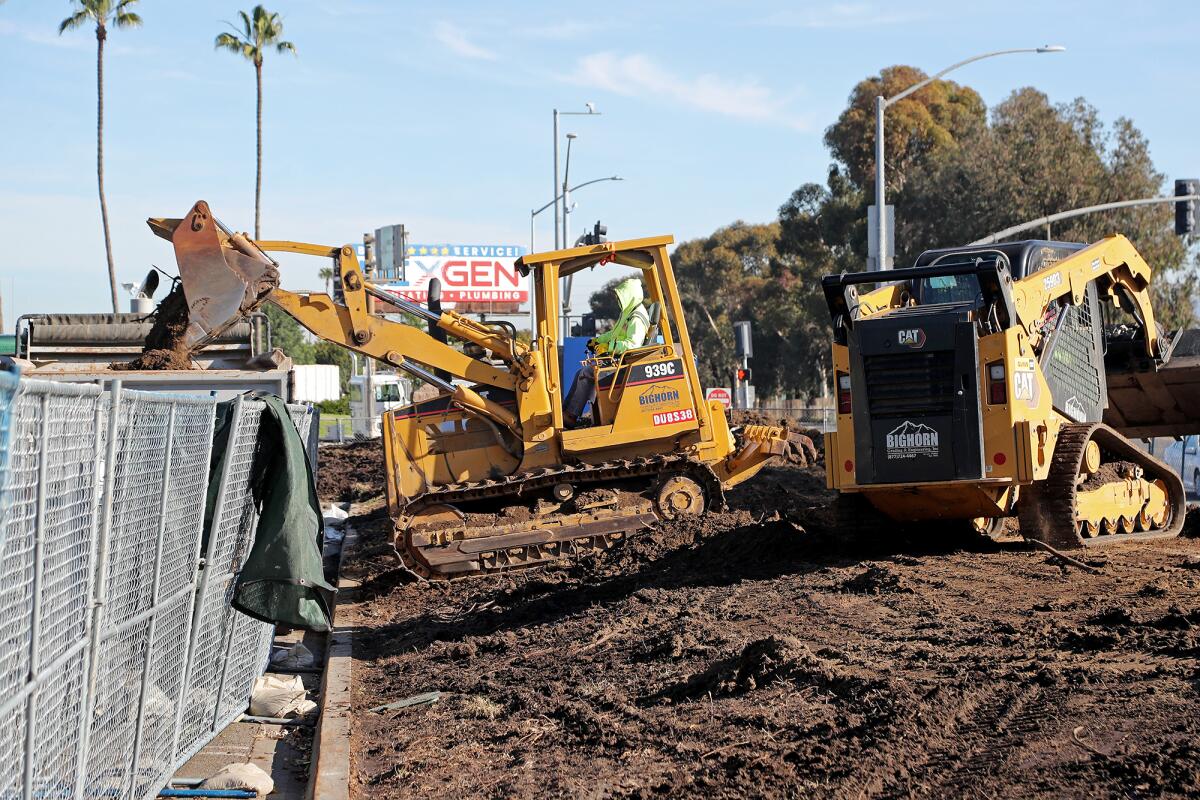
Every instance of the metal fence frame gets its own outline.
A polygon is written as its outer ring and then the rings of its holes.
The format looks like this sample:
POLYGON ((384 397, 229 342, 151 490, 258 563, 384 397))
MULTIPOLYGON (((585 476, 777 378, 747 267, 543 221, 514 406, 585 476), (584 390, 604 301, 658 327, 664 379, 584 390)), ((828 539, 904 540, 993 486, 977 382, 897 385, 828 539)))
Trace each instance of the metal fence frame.
MULTIPOLYGON (((201 554, 216 400, 211 398, 124 390, 117 381, 108 393, 95 386, 24 381, 0 372, 0 798, 154 797, 177 768, 244 710, 253 682, 267 663, 274 628, 234 611, 230 604, 235 580, 253 541, 256 519, 249 483, 263 401, 237 399, 226 466, 216 500, 214 530, 201 554)), ((299 405, 288 409, 301 434, 310 442, 312 411, 299 405)))

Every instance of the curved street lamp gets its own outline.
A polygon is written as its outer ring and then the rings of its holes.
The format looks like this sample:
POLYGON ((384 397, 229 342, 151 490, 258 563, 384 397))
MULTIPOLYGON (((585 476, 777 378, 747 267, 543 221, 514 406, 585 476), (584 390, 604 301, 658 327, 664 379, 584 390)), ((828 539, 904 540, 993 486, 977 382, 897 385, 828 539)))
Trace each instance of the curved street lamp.
POLYGON ((615 176, 604 177, 591 180, 581 183, 569 188, 562 194, 558 195, 548 202, 536 210, 531 210, 531 227, 530 252, 536 252, 534 235, 535 237, 534 220, 537 215, 541 213, 557 203, 565 197, 582 188, 597 183, 609 181, 623 181, 624 177, 613 175, 615 176))
POLYGON ((875 204, 878 242, 877 247, 876 270, 891 269, 888 261, 887 220, 885 197, 884 132, 884 113, 887 107, 905 98, 948 73, 965 65, 988 58, 1002 55, 1022 53, 1047 53, 1062 52, 1067 49, 1061 45, 1046 45, 1041 47, 999 50, 983 53, 957 62, 890 98, 885 98, 881 95, 876 97, 876 152, 875 156, 876 170, 875 204))
MULTIPOLYGON (((594 103, 588 101, 585 105, 586 111, 559 111, 556 107, 553 111, 553 159, 554 173, 552 189, 556 194, 556 199, 561 196, 557 194, 560 190, 558 149, 559 145, 559 116, 597 116, 602 114, 597 110, 594 103)), ((555 249, 559 248, 559 227, 561 223, 560 209, 556 207, 555 216, 555 249)))

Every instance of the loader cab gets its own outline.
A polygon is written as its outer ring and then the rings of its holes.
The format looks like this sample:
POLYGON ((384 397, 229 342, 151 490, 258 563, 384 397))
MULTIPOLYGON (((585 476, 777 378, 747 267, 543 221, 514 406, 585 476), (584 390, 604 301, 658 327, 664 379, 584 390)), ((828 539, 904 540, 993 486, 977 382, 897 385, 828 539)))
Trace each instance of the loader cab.
MULTIPOLYGON (((1079 243, 1039 240, 1026 241, 926 250, 915 260, 914 267, 950 266, 977 262, 990 263, 1001 262, 1015 281, 1053 265, 1087 245, 1079 243)), ((982 297, 977 277, 971 274, 936 276, 913 281, 912 294, 918 305, 928 305, 944 303, 969 303, 976 306, 982 297)))
POLYGON ((550 391, 554 427, 561 431, 562 450, 584 460, 604 460, 606 451, 620 446, 623 454, 642 449, 647 454, 664 451, 663 440, 699 440, 711 438, 711 431, 704 426, 703 394, 700 389, 679 298, 666 248, 674 240, 670 237, 651 238, 591 245, 525 256, 518 263, 518 268, 533 274, 537 337, 544 343, 547 373, 562 376, 563 385, 550 391), (633 275, 640 278, 649 326, 641 344, 618 354, 604 354, 571 363, 563 362, 561 300, 567 278, 577 282, 585 274, 595 274, 603 283, 633 275), (575 374, 586 363, 592 363, 597 380, 592 426, 564 431, 564 396, 575 374))

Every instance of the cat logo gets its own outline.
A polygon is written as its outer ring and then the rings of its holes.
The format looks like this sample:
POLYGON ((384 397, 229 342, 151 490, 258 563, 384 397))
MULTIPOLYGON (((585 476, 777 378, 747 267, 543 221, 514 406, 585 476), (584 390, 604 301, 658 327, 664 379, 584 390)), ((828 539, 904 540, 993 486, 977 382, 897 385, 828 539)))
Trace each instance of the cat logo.
POLYGON ((897 332, 899 344, 915 349, 922 348, 926 341, 926 337, 923 329, 918 328, 916 329, 902 329, 897 332))
POLYGON ((1033 371, 1021 370, 1013 372, 1014 382, 1014 398, 1033 402, 1035 397, 1035 389, 1036 383, 1033 371))

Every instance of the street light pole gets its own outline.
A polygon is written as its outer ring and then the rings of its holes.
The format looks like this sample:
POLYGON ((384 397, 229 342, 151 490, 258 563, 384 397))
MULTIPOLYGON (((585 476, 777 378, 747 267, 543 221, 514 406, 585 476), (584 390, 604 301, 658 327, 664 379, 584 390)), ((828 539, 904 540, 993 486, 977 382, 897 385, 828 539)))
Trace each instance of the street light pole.
POLYGON ((875 195, 877 240, 875 270, 884 270, 889 268, 887 238, 887 225, 884 166, 885 161, 884 114, 888 102, 883 96, 876 96, 876 146, 875 150, 876 170, 876 180, 875 195))
POLYGON ((881 95, 876 97, 876 189, 875 193, 878 243, 877 242, 875 270, 890 270, 887 235, 888 231, 885 194, 884 133, 884 113, 887 107, 905 98, 948 73, 965 65, 991 57, 1020 53, 1041 53, 1064 52, 1066 48, 1060 45, 1047 45, 1036 48, 1022 48, 993 51, 976 55, 958 62, 923 80, 890 98, 885 98, 881 95))
POLYGON ((570 247, 569 232, 569 214, 571 213, 570 202, 569 175, 571 145, 577 137, 575 133, 567 133, 567 147, 562 186, 562 248, 570 247))
MULTIPOLYGON (((553 166, 554 172, 552 186, 552 194, 557 198, 560 190, 558 149, 559 137, 559 119, 560 115, 589 116, 601 115, 601 112, 596 111, 594 103, 588 102, 584 106, 588 109, 582 112, 560 111, 557 108, 553 109, 553 166)), ((555 250, 560 248, 559 236, 560 216, 560 210, 556 205, 555 212, 555 250)))
POLYGON ((558 143, 559 139, 558 130, 558 125, 559 111, 554 108, 553 143, 553 150, 554 172, 552 188, 552 194, 556 198, 555 205, 555 229, 554 233, 555 243, 555 250, 560 249, 559 234, 559 227, 560 223, 559 208, 557 204, 557 199, 559 190, 558 183, 559 166, 558 159, 558 143))
MULTIPOLYGON (((536 252, 534 221, 535 217, 557 203, 564 197, 561 193, 541 207, 535 210, 531 210, 531 227, 530 252, 536 252)), ((592 184, 609 181, 624 181, 623 177, 615 176, 604 177, 591 180, 577 184, 569 189, 568 193, 573 192, 592 184)))

